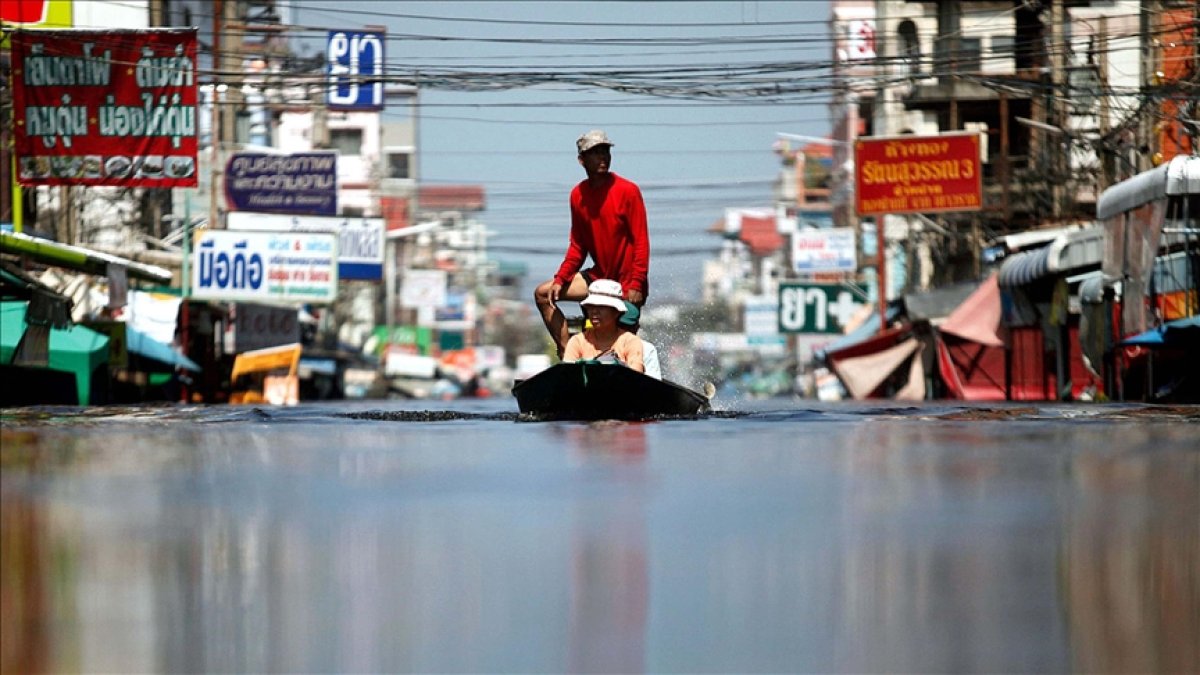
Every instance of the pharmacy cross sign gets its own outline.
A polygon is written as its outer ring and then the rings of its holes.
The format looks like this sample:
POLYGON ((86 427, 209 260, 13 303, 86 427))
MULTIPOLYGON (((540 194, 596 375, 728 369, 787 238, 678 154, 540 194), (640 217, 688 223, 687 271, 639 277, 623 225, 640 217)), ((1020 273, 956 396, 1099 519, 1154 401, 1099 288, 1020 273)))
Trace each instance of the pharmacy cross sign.
POLYGON ((786 282, 780 285, 779 306, 779 330, 785 333, 804 333, 841 334, 849 323, 852 316, 862 308, 863 304, 855 301, 852 292, 845 287, 835 284, 806 284, 786 282))

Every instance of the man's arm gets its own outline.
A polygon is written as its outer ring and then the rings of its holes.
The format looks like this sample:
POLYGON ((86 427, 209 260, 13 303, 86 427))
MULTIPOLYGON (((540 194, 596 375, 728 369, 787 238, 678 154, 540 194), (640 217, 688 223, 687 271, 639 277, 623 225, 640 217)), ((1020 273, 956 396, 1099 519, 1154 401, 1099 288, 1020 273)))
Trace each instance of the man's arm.
POLYGON ((588 254, 581 241, 583 226, 572 204, 571 213, 572 222, 569 237, 568 247, 563 260, 558 271, 554 277, 554 281, 561 287, 568 286, 575 275, 581 268, 588 254))
POLYGON ((647 218, 643 199, 639 188, 631 183, 631 191, 627 204, 627 216, 633 249, 632 268, 625 273, 629 281, 626 296, 629 301, 639 305, 643 302, 647 286, 650 250, 647 218))

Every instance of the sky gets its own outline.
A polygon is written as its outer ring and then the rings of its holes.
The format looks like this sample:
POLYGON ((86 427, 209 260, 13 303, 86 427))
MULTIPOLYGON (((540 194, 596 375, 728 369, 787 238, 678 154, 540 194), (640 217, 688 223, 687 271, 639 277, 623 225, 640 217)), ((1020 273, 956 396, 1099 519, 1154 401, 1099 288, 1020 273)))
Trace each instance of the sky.
MULTIPOLYGON (((555 273, 566 248, 569 223, 568 194, 585 175, 576 158, 574 140, 588 129, 603 128, 614 142, 612 170, 640 185, 646 203, 651 237, 651 299, 693 300, 700 289, 702 264, 719 246, 719 238, 705 231, 731 207, 770 206, 781 163, 772 149, 779 132, 813 136, 828 135, 828 63, 832 54, 828 2, 401 2, 393 0, 292 0, 292 21, 314 37, 331 28, 387 27, 387 69, 393 74, 422 74, 418 129, 419 178, 429 184, 483 184, 488 208, 479 216, 491 232, 491 258, 526 263, 529 288, 555 273), (532 85, 504 90, 490 89, 515 80, 532 85), (751 94, 727 98, 738 86, 755 87, 751 94), (643 85, 674 98, 631 91, 643 85)), ((406 117, 409 110, 397 107, 384 115, 406 117)))

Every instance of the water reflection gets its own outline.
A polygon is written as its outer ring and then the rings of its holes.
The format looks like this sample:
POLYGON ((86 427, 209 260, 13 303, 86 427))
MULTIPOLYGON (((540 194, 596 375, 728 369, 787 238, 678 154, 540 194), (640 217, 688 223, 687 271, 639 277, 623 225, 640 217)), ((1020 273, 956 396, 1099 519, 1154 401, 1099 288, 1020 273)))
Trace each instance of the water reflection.
POLYGON ((1062 594, 1067 613, 1074 668, 1087 672, 1196 672, 1200 661, 1200 489, 1200 454, 1194 452, 1168 464, 1160 454, 1117 452, 1104 455, 1080 455, 1070 466, 1072 488, 1086 496, 1087 508, 1073 509, 1065 517, 1067 533, 1062 544, 1062 594))
POLYGON ((572 557, 570 580, 568 669, 572 672, 625 673, 643 671, 649 590, 646 500, 647 478, 645 462, 647 451, 645 424, 600 422, 587 425, 570 425, 557 429, 576 461, 601 471, 620 473, 617 492, 604 501, 590 500, 574 505, 571 529, 572 557))
POLYGON ((1200 671, 1200 454, 1195 449, 1196 425, 853 419, 791 421, 762 416, 698 422, 528 425, 475 420, 394 424, 368 420, 336 425, 240 423, 214 426, 3 429, 0 507, 0 672, 62 671, 577 671, 1183 671, 1200 671))

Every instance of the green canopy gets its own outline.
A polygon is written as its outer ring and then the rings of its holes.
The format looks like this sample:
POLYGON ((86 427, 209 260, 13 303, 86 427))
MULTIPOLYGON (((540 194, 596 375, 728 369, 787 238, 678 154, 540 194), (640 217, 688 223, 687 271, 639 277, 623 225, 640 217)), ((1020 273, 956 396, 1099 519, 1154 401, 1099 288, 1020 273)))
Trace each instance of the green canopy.
MULTIPOLYGON (((50 328, 48 368, 75 374, 79 404, 88 406, 92 375, 95 370, 108 362, 108 337, 82 326, 76 325, 64 330, 50 328)), ((15 351, 26 329, 25 318, 28 301, 0 302, 0 364, 11 364, 15 351)))

